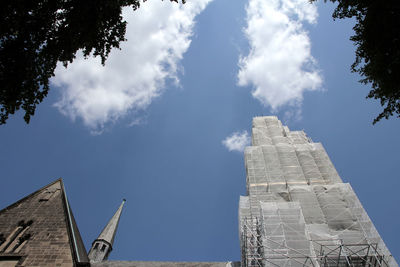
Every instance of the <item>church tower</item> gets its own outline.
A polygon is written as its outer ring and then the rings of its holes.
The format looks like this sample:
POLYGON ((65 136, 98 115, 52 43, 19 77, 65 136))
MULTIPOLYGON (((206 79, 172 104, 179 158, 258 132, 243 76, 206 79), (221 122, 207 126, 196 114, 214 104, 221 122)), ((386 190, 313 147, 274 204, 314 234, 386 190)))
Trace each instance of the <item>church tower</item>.
POLYGON ((88 255, 90 262, 100 262, 108 259, 109 254, 112 250, 114 239, 124 204, 126 200, 124 199, 116 212, 110 220, 99 236, 93 243, 88 255))
POLYGON ((240 197, 239 208, 239 225, 243 267, 258 266, 338 267, 350 266, 355 267, 377 266, 384 267, 399 267, 383 241, 350 185, 342 181, 322 144, 313 142, 303 131, 292 131, 274 116, 253 118, 252 137, 252 145, 245 149, 245 156, 247 195, 240 197))

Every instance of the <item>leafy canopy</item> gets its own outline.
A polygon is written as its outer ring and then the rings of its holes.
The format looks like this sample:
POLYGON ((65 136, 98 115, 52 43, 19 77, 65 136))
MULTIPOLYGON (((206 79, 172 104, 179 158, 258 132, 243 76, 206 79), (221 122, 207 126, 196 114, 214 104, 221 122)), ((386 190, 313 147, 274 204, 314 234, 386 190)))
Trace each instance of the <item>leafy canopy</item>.
POLYGON ((334 19, 352 18, 356 18, 356 23, 353 29, 355 34, 349 38, 356 44, 356 57, 354 62, 351 67, 352 72, 358 72, 363 78, 360 82, 366 84, 371 84, 372 89, 366 97, 380 100, 383 110, 374 120, 373 124, 379 121, 383 118, 387 119, 394 114, 400 118, 400 0, 329 0, 332 2, 339 2, 332 15, 334 19))
MULTIPOLYGON (((21 108, 25 111, 24 119, 28 124, 35 111, 36 106, 47 96, 49 89, 49 80, 53 75, 58 62, 62 62, 65 67, 74 60, 78 50, 82 50, 85 57, 90 55, 99 56, 103 65, 104 64, 112 48, 119 48, 120 41, 125 41, 126 26, 127 22, 122 19, 122 8, 129 6, 135 11, 140 5, 140 0, 37 0, 33 1, 19 0, 1 0, 0 5, 0 124, 5 124, 9 116, 21 108)), ((179 0, 169 0, 175 2, 179 0)), ((181 0, 183 4, 186 0, 181 0)))

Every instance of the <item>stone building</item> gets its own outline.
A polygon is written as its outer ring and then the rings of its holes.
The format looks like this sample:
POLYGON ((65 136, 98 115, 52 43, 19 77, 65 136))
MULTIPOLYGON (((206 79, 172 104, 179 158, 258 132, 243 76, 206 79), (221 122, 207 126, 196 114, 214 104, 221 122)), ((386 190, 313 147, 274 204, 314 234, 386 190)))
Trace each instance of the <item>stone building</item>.
POLYGON ((364 267, 368 266, 399 267, 396 263, 349 184, 343 183, 322 145, 311 141, 303 131, 291 131, 274 116, 253 118, 252 145, 246 148, 245 156, 247 195, 240 197, 239 210, 239 230, 242 262, 152 262, 130 261, 109 261, 108 257, 111 252, 125 200, 121 204, 87 253, 82 240, 68 201, 62 180, 57 180, 0 211, 0 267, 28 266, 45 267, 59 266, 63 267, 82 266, 105 267, 216 267, 265 266, 310 267, 364 267))
POLYGON ((64 267, 75 266, 88 266, 89 260, 66 196, 62 180, 60 179, 44 187, 11 205, 0 211, 0 267, 23 266, 60 266, 64 267))
POLYGON ((59 179, 11 205, 0 211, 0 267, 28 266, 33 267, 53 267, 57 266, 66 267, 80 266, 107 267, 168 267, 172 266, 189 267, 221 267, 238 266, 239 263, 225 262, 153 262, 131 261, 108 261, 107 258, 111 251, 125 199, 93 244, 87 254, 67 199, 62 179, 59 179))

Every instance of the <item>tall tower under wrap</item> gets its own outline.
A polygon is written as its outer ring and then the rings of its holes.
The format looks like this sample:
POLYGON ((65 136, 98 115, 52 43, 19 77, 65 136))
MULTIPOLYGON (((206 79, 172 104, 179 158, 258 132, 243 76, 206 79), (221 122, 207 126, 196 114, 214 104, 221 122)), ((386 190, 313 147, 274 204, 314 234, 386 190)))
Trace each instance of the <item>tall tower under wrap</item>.
POLYGON ((303 131, 291 131, 274 116, 253 118, 252 145, 245 149, 245 158, 247 189, 247 196, 241 196, 239 206, 239 226, 242 257, 242 266, 385 266, 399 266, 391 255, 350 185, 342 181, 322 145, 311 141, 303 131))

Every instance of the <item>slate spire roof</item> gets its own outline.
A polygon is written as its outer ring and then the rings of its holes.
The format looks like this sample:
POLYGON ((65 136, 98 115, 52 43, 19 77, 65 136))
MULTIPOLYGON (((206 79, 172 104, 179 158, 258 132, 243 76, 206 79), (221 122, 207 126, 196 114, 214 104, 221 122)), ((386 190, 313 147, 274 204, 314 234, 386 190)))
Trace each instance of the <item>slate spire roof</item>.
POLYGON ((125 201, 124 200, 99 236, 94 242, 88 256, 70 207, 62 179, 55 181, 0 211, 0 261, 16 266, 37 267, 52 267, 56 266, 67 267, 161 267, 177 266, 186 267, 239 267, 241 262, 178 262, 108 261, 108 256, 111 251, 120 218, 125 201))
POLYGON ((124 198, 121 204, 118 209, 110 220, 97 239, 98 240, 102 240, 108 242, 112 248, 118 226, 122 211, 124 205, 126 201, 124 198))

